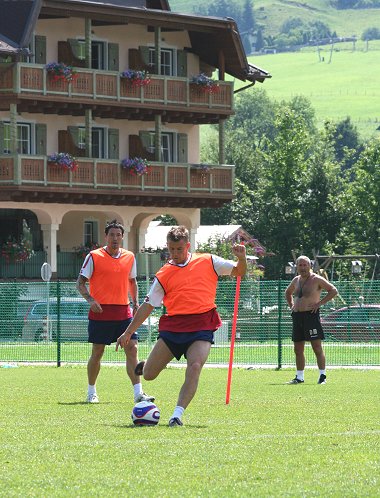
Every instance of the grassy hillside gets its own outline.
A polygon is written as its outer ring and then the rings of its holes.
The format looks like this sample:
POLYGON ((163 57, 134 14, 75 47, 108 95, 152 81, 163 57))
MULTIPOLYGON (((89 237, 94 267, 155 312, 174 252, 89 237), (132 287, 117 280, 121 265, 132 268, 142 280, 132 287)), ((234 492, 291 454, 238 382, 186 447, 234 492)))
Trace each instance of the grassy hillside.
MULTIPOLYGON (((337 10, 331 7, 330 0, 302 0, 298 1, 284 0, 252 0, 255 12, 257 23, 265 27, 265 35, 272 35, 278 33, 283 22, 291 17, 298 17, 304 20, 305 22, 319 20, 328 25, 332 31, 336 31, 338 36, 350 36, 355 35, 359 37, 366 28, 371 27, 380 27, 380 9, 350 10, 337 10)), ((191 3, 186 0, 169 0, 172 11, 187 13, 193 13, 193 9, 199 6, 209 4, 209 0, 193 0, 191 3)), ((237 0, 242 6, 245 0, 237 0)))
MULTIPOLYGON (((377 129, 380 125, 380 77, 380 41, 370 41, 368 48, 359 40, 353 52, 353 43, 336 44, 331 55, 331 46, 321 46, 321 56, 325 61, 320 63, 316 47, 309 48, 297 53, 286 53, 271 55, 250 57, 251 62, 269 71, 273 77, 262 85, 269 95, 277 100, 288 100, 296 95, 303 95, 309 98, 315 110, 319 124, 328 118, 337 121, 350 116, 362 136, 367 138, 373 135, 380 135, 377 129)), ((340 36, 349 36, 356 35, 359 39, 364 30, 369 27, 380 27, 380 9, 354 10, 337 10, 331 7, 330 0, 253 0, 257 22, 265 26, 266 34, 277 34, 283 22, 290 17, 301 17, 305 22, 319 20, 325 23, 340 36)), ((205 4, 206 0, 194 0, 190 2, 183 0, 171 0, 170 4, 173 11, 192 13, 194 7, 205 4)), ((242 82, 236 81, 235 88, 242 86, 242 82)), ((240 0, 241 5, 245 0, 240 0)))
MULTIPOLYGON (((344 44, 336 45, 331 55, 330 46, 322 46, 321 56, 325 61, 320 63, 316 48, 310 49, 297 53, 284 53, 250 58, 251 62, 269 71, 272 75, 272 79, 265 81, 263 85, 269 96, 279 101, 291 99, 294 95, 303 95, 309 99, 315 109, 319 124, 326 119, 341 120, 349 115, 363 137, 380 134, 376 129, 380 126, 380 66, 379 62, 380 48, 380 42, 370 42, 368 53, 366 52, 364 43, 356 43, 356 50, 352 52, 352 44, 344 44)), ((235 88, 242 86, 241 82, 235 81, 235 88)))

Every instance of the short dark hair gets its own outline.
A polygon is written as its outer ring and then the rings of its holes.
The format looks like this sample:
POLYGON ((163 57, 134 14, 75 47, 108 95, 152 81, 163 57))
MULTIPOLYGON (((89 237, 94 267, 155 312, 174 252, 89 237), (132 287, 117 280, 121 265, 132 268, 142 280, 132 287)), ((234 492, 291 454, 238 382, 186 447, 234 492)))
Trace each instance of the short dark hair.
POLYGON ((123 236, 124 234, 124 226, 119 222, 115 219, 106 223, 105 232, 106 235, 108 235, 109 230, 112 228, 120 229, 122 233, 123 236))
POLYGON ((167 241, 178 242, 183 239, 185 242, 189 242, 189 232, 187 228, 185 226, 181 225, 181 226, 172 227, 169 231, 167 235, 167 241))

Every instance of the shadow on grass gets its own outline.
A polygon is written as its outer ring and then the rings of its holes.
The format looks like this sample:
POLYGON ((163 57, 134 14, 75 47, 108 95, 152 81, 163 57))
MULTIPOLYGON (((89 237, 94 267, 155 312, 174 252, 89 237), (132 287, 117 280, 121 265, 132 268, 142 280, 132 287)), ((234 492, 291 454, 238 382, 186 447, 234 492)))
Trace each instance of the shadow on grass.
POLYGON ((105 426, 122 429, 132 429, 136 430, 151 429, 170 430, 174 432, 178 431, 179 432, 183 430, 190 429, 208 429, 208 425, 201 425, 187 424, 182 427, 169 427, 168 424, 162 423, 163 424, 151 425, 144 425, 122 424, 112 425, 108 424, 104 424, 105 426))
MULTIPOLYGON (((89 403, 85 401, 79 401, 75 402, 60 402, 56 403, 59 405, 68 406, 87 405, 85 406, 94 405, 99 405, 99 403, 89 403)), ((109 405, 114 403, 108 402, 102 402, 101 405, 109 405)))

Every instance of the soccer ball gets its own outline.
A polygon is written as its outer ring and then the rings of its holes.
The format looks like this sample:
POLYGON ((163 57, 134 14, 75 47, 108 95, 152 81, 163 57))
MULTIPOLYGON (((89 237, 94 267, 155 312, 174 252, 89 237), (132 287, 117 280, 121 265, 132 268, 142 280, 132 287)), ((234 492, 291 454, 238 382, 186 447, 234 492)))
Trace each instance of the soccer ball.
POLYGON ((157 425, 159 421, 160 417, 160 411, 154 403, 146 401, 138 402, 134 407, 131 416, 134 425, 157 425))

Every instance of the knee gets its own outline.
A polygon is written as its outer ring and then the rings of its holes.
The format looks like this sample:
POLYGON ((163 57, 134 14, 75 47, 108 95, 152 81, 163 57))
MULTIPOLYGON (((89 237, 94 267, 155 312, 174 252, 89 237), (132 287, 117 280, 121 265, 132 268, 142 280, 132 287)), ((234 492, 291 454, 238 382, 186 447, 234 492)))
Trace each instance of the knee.
POLYGON ((125 353, 127 357, 127 359, 133 359, 137 358, 138 350, 137 343, 133 343, 129 342, 127 347, 125 351, 125 353))
POLYGON ((143 371, 143 379, 149 381, 153 380, 157 377, 158 373, 154 371, 149 368, 149 364, 147 365, 145 365, 143 371))
POLYGON ((190 375, 195 377, 199 377, 200 374, 203 366, 200 362, 195 361, 188 365, 187 370, 190 375))

